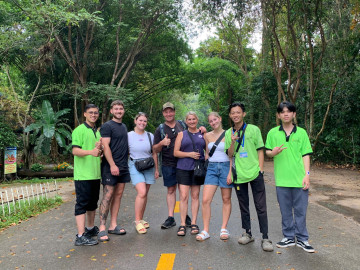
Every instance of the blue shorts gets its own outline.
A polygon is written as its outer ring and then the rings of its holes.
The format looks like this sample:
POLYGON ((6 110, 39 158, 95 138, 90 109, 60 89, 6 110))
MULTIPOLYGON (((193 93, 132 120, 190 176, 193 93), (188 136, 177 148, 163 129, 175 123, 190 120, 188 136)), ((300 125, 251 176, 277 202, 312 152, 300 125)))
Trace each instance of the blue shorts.
POLYGON ((162 172, 163 176, 164 186, 169 187, 173 186, 177 184, 176 175, 176 167, 166 166, 162 166, 162 172))
POLYGON ((227 178, 230 168, 230 162, 209 162, 205 179, 205 181, 204 185, 214 185, 219 186, 222 188, 230 188, 234 187, 233 184, 228 185, 227 182, 227 178))
MULTIPOLYGON (((155 175, 154 177, 155 171, 155 167, 145 170, 141 172, 138 171, 135 166, 135 162, 136 160, 129 160, 128 164, 129 166, 130 175, 132 184, 135 186, 139 183, 154 184, 155 182, 155 175)), ((143 159, 139 159, 137 160, 142 160, 143 159)))

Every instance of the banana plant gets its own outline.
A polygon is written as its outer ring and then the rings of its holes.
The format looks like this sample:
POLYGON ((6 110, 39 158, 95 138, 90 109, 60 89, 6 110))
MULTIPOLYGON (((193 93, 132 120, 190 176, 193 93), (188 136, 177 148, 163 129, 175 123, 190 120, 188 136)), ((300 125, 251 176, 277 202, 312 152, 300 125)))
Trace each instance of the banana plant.
MULTIPOLYGON (((66 144, 66 139, 71 140, 71 132, 72 130, 69 125, 63 122, 62 116, 68 113, 71 109, 64 109, 57 112, 54 112, 50 102, 47 100, 42 101, 42 107, 40 116, 35 123, 33 123, 26 127, 25 132, 29 132, 33 131, 33 135, 37 138, 35 142, 35 147, 34 149, 35 153, 41 153, 45 155, 49 155, 51 151, 54 152, 58 145, 63 148, 68 149, 68 147, 66 144)), ((58 153, 52 153, 55 155, 58 153)))

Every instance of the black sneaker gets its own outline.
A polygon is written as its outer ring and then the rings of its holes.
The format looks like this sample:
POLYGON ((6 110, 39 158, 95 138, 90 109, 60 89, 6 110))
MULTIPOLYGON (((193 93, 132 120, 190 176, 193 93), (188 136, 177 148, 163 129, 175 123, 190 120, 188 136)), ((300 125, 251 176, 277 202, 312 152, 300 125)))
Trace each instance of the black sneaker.
POLYGON ((279 248, 283 248, 293 246, 295 246, 295 241, 293 239, 283 238, 283 239, 275 245, 279 248))
POLYGON ((99 232, 99 228, 96 226, 95 226, 90 230, 88 230, 85 226, 85 231, 84 235, 89 236, 87 237, 92 237, 97 236, 99 232))
POLYGON ((187 214, 186 218, 186 222, 185 220, 186 227, 191 227, 191 219, 187 214))
POLYGON ((305 252, 313 253, 315 252, 314 248, 307 242, 309 241, 300 241, 298 239, 296 245, 299 247, 303 248, 303 250, 307 251, 305 252))
POLYGON ((170 215, 167 219, 161 226, 162 229, 167 229, 172 227, 177 225, 176 224, 174 217, 170 217, 170 215))
POLYGON ((76 235, 75 246, 89 246, 96 245, 98 244, 98 240, 94 239, 91 238, 85 235, 83 235, 80 237, 77 236, 79 235, 76 235))

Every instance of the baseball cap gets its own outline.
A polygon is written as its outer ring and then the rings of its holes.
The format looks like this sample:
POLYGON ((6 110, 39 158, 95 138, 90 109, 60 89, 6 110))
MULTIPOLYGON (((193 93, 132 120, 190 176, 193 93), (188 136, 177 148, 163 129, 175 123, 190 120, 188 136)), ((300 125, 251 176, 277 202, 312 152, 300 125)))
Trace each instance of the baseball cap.
POLYGON ((170 102, 166 102, 162 107, 162 110, 165 110, 166 108, 170 108, 174 110, 175 110, 175 106, 171 103, 170 102))

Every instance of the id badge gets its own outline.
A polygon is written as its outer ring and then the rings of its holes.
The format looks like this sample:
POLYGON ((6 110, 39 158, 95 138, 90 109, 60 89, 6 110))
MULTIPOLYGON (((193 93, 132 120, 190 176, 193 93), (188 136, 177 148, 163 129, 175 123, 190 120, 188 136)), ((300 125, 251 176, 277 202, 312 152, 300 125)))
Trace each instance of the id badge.
POLYGON ((248 153, 246 152, 240 152, 239 155, 240 158, 247 158, 248 157, 248 153))

